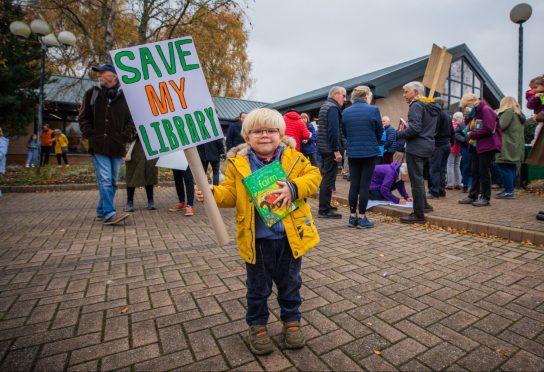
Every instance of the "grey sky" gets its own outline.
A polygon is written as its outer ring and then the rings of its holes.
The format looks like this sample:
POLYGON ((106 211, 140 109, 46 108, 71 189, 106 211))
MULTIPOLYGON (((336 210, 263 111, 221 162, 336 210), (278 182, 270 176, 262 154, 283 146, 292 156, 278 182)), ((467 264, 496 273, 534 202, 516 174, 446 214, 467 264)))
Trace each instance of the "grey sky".
MULTIPOLYGON (((509 0, 410 0, 334 0, 256 0, 249 4, 248 15, 252 24, 248 52, 252 65, 252 76, 255 81, 253 89, 247 92, 246 98, 266 102, 273 102, 415 58, 429 54, 433 43, 443 46, 451 47, 465 42, 505 95, 517 96, 518 26, 510 21, 509 14, 512 7, 523 1, 509 0)), ((544 29, 544 0, 531 0, 525 2, 531 5, 533 12, 531 19, 524 24, 524 91, 530 78, 544 73, 544 56, 541 39, 544 29)))

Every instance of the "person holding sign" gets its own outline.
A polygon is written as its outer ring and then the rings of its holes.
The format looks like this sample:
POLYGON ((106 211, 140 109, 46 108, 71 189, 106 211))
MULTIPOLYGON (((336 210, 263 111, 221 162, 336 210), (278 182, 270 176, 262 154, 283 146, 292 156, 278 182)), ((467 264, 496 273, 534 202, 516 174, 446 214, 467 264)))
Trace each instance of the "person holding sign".
MULTIPOLYGON (((242 127, 242 136, 246 139, 246 144, 237 148, 229 153, 229 159, 224 182, 217 186, 210 185, 216 202, 219 207, 236 207, 236 233, 239 255, 246 261, 247 283, 247 302, 246 321, 249 326, 249 344, 252 352, 259 355, 267 354, 273 351, 273 344, 267 329, 267 325, 269 314, 267 300, 272 292, 272 286, 274 282, 278 290, 278 302, 281 308, 280 317, 283 323, 283 332, 286 348, 295 349, 305 346, 305 342, 300 323, 301 315, 300 308, 302 301, 300 291, 302 280, 300 273, 302 256, 319 243, 320 239, 306 199, 317 191, 321 178, 319 170, 315 167, 299 152, 295 150, 295 142, 290 138, 285 136, 285 124, 280 112, 266 108, 261 108, 248 113, 242 127), (278 188, 271 192, 274 196, 274 204, 286 209, 293 202, 299 206, 269 228, 266 223, 256 212, 257 206, 252 203, 243 179, 275 161, 280 162, 287 177, 276 181, 278 188)), ((195 187, 198 201, 204 201, 204 193, 195 187)))
POLYGON ((99 201, 96 210, 96 220, 103 220, 104 224, 111 225, 119 223, 127 218, 128 214, 119 213, 115 210, 114 201, 119 173, 123 157, 126 151, 126 145, 131 137, 131 130, 134 126, 132 118, 123 92, 120 88, 115 68, 110 64, 105 64, 91 69, 98 74, 99 87, 93 87, 85 93, 79 114, 79 122, 83 137, 89 141, 89 151, 92 156, 99 190, 99 201))
POLYGON ((435 132, 438 119, 441 111, 440 107, 430 100, 424 97, 425 92, 425 88, 421 82, 413 81, 403 86, 404 91, 403 95, 406 101, 409 105, 407 128, 397 133, 397 139, 406 139, 406 161, 411 185, 413 200, 413 213, 408 216, 400 218, 401 223, 425 223, 424 213, 427 211, 432 211, 432 207, 428 204, 426 198, 423 174, 424 163, 432 156, 435 146, 435 132))

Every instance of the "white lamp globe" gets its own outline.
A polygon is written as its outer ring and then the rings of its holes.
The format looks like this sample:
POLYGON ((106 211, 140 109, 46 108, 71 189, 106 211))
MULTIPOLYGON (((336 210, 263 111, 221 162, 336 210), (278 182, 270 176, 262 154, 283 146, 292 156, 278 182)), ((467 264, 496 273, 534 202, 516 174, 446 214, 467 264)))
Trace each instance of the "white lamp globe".
POLYGON ((64 45, 70 46, 74 46, 76 42, 76 38, 74 34, 72 32, 68 31, 63 31, 59 33, 57 38, 60 43, 64 45))
POLYGON ((14 35, 21 37, 28 38, 31 33, 31 29, 30 28, 26 23, 19 21, 15 21, 10 24, 9 28, 11 33, 14 35))
POLYGON ((33 32, 37 34, 42 36, 50 34, 51 32, 49 24, 46 21, 39 19, 32 21, 30 27, 32 31, 33 32))

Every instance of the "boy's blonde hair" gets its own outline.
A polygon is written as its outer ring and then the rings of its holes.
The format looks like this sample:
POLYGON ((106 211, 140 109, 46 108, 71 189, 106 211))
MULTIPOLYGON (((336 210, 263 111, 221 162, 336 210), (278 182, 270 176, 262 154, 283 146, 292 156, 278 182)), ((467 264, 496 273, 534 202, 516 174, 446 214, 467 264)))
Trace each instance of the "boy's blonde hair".
POLYGON ((277 110, 265 108, 261 108, 250 111, 243 122, 241 132, 244 139, 248 137, 252 129, 259 128, 278 128, 282 137, 285 133, 285 124, 284 120, 282 116, 277 110))

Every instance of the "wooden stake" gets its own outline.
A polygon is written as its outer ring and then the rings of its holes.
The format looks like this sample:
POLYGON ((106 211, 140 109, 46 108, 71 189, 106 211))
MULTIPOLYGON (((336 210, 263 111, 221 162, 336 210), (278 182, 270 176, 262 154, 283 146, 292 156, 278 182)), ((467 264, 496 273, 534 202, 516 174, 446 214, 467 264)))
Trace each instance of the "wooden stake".
POLYGON ((193 147, 184 149, 185 155, 197 186, 203 192, 204 198, 204 207, 207 215, 214 230, 219 245, 224 246, 228 244, 230 239, 221 215, 209 186, 208 180, 203 168, 198 151, 196 147, 193 147))

